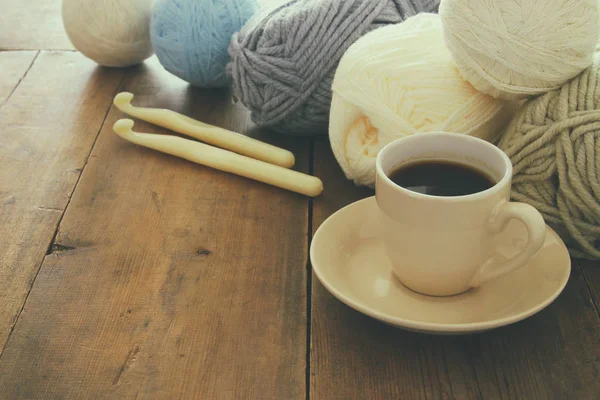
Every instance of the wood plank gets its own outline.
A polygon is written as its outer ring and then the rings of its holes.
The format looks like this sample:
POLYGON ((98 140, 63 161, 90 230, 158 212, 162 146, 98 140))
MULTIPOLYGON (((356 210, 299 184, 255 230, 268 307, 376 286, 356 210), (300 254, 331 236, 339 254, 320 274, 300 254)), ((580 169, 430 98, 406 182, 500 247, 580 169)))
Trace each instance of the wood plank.
POLYGON ((472 343, 473 351, 473 361, 483 398, 513 399, 553 398, 560 399, 594 399, 600 392, 600 382, 598 378, 598 360, 600 360, 600 320, 592 304, 591 298, 578 264, 573 262, 572 274, 565 290, 554 303, 538 314, 513 326, 484 334, 479 340, 472 343))
MULTIPOLYGON (((481 334, 460 336, 438 336, 413 333, 387 326, 350 309, 329 294, 314 275, 312 279, 310 399, 388 399, 393 398, 424 399, 538 399, 594 398, 600 391, 598 376, 598 361, 600 357, 600 323, 579 268, 575 264, 571 279, 566 289, 555 302, 537 315, 513 325, 481 334)), ((327 141, 315 145, 315 175, 321 177, 329 191, 314 201, 313 216, 313 232, 331 214, 350 202, 372 195, 374 191, 357 188, 344 178, 332 155, 327 141)))
POLYGON ((587 284, 592 296, 596 310, 600 315, 600 260, 578 260, 578 264, 580 265, 587 284))
POLYGON ((110 102, 122 77, 123 72, 97 70, 94 64, 75 53, 55 53, 41 52, 29 72, 6 103, 0 109, 0 218, 0 300, 0 353, 20 311, 66 206, 102 124, 110 102))
POLYGON ((10 0, 0 0, 0 46, 0 50, 36 50, 40 49, 69 50, 73 48, 64 30, 62 23, 60 0, 27 0, 26 2, 10 0))
MULTIPOLYGON (((47 256, 18 323, 0 361, 0 392, 12 399, 35 398, 66 398, 155 399, 194 398, 305 399, 306 349, 306 285, 308 198, 126 143, 111 131, 111 125, 123 115, 113 108, 102 131, 63 220, 56 239, 62 250, 47 256)), ((123 88, 136 94, 134 104, 173 109, 204 121, 245 133, 251 126, 248 112, 239 104, 233 104, 229 93, 191 90, 152 61, 137 77, 127 78, 123 88)), ((308 170, 309 141, 269 138, 254 130, 256 136, 294 151, 298 170, 308 170)), ((136 131, 165 132, 156 127, 137 121, 136 131)))
POLYGON ((0 52, 0 106, 5 103, 28 70, 38 52, 31 52, 0 52))

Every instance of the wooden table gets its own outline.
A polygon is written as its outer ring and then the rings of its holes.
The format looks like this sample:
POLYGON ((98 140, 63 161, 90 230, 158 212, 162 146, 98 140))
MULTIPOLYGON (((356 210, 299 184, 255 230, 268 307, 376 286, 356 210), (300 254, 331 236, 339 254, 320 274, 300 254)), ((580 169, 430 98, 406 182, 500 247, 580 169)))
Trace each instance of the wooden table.
MULTIPOLYGON (((326 139, 279 138, 254 128, 243 105, 234 103, 229 92, 192 89, 163 70, 154 57, 136 68, 104 70, 72 49, 61 28, 59 0, 29 0, 26 8, 20 1, 0 0, 0 257, 0 399, 517 399, 600 399, 600 264, 574 260, 569 284, 555 302, 535 316, 505 328, 468 336, 431 336, 394 329, 353 311, 332 297, 312 274, 308 254, 312 233, 331 214, 345 205, 374 193, 348 182, 335 162, 326 139), (111 126, 122 114, 110 104, 114 95, 123 89, 136 94, 135 104, 173 109, 201 120, 265 140, 295 152, 298 170, 319 176, 326 186, 323 195, 315 200, 128 144, 113 133, 111 126)), ((135 129, 150 132, 166 132, 139 121, 135 129)))

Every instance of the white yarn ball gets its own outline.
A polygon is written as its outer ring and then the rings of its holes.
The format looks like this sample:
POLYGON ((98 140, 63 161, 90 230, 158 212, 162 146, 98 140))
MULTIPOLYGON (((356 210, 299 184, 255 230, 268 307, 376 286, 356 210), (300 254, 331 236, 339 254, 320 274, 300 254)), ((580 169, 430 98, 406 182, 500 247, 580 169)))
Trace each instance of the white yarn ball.
POLYGON ((387 144, 404 136, 426 132, 441 131, 463 133, 494 141, 514 111, 512 103, 485 95, 477 91, 460 76, 444 43, 440 18, 437 14, 421 13, 408 19, 403 23, 382 27, 367 34, 354 43, 347 51, 340 62, 333 81, 333 96, 330 114, 329 138, 333 152, 347 178, 353 180, 357 185, 374 186, 375 178, 375 163, 378 152, 387 144))
POLYGON ((443 0, 438 11, 442 21, 446 43, 463 77, 479 90, 490 95, 507 99, 520 99, 556 89, 591 65, 593 55, 599 36, 599 13, 597 0, 443 0))
POLYGON ((134 65, 142 62, 153 54, 150 38, 150 11, 153 0, 62 0, 62 19, 65 30, 73 46, 84 55, 101 65, 111 67, 124 67, 134 65))

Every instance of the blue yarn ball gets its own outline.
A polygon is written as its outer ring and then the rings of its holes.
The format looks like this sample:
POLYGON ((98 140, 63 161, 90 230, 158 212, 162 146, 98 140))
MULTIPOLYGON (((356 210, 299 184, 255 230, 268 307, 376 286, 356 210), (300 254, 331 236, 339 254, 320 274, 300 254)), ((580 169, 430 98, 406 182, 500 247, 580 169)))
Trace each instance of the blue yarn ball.
POLYGON ((151 16, 151 41, 158 60, 165 69, 174 75, 195 86, 202 87, 222 87, 230 84, 230 78, 226 72, 226 66, 230 59, 228 47, 233 34, 237 32, 258 9, 257 0, 155 0, 151 16))

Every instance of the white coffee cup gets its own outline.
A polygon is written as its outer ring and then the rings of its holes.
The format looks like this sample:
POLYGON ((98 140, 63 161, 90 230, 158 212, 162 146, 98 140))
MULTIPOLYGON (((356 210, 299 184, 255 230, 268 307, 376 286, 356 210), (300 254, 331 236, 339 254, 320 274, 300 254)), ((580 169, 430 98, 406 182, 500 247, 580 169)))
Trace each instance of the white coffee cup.
POLYGON ((437 132, 433 133, 420 133, 399 139, 386 145, 378 154, 376 162, 376 196, 382 228, 383 241, 395 275, 406 287, 423 294, 435 296, 445 296, 458 294, 479 286, 525 265, 540 249, 545 241, 546 225, 540 213, 530 205, 510 201, 512 165, 507 155, 497 147, 484 140, 462 134, 437 132), (487 190, 462 196, 446 197, 418 193, 402 187, 393 182, 387 175, 402 164, 426 160, 438 160, 453 161, 468 165, 493 178, 496 184, 487 190), (498 261, 494 258, 494 236, 501 233, 509 221, 514 219, 519 220, 527 227, 529 241, 522 251, 508 260, 498 261))

